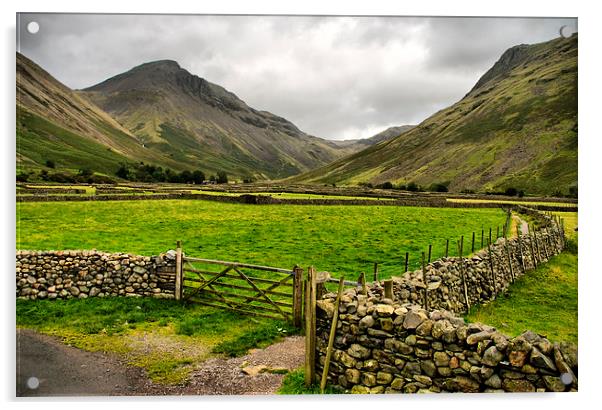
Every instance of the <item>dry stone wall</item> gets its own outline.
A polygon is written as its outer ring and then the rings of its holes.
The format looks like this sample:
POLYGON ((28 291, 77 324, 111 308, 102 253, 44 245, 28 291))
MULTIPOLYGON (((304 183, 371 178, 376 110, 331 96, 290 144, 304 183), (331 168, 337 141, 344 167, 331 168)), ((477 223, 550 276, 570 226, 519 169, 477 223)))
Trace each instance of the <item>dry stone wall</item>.
MULTIPOLYGON (((577 347, 568 343, 553 343, 543 336, 528 331, 517 337, 511 338, 486 325, 466 322, 455 314, 467 311, 467 303, 473 305, 495 299, 496 295, 505 291, 514 280, 561 251, 564 246, 564 233, 554 220, 537 212, 521 209, 536 218, 540 229, 536 233, 511 239, 500 238, 490 247, 467 258, 443 258, 427 265, 424 273, 418 270, 393 279, 393 299, 386 298, 384 288, 380 283, 368 287, 365 292, 359 287, 347 290, 343 295, 339 307, 339 317, 328 375, 329 383, 354 393, 476 392, 496 392, 577 391, 577 347)), ((336 297, 335 293, 327 293, 317 302, 316 341, 317 374, 321 375, 325 359, 336 297)))
MULTIPOLYGON (((328 383, 354 393, 479 392, 513 392, 576 391, 578 370, 577 347, 567 343, 553 343, 543 336, 528 331, 517 337, 511 338, 486 325, 472 323, 467 325, 463 319, 447 311, 435 310, 429 312, 417 305, 400 304, 376 295, 358 295, 353 288, 345 294, 339 307, 340 313, 328 375, 328 383)), ((334 306, 332 294, 318 302, 316 354, 317 360, 316 367, 318 376, 322 374, 334 306)))
POLYGON ((155 257, 133 255, 122 253, 107 253, 95 251, 32 251, 22 250, 16 252, 16 297, 26 299, 60 299, 117 296, 174 298, 175 276, 175 251, 155 257))
MULTIPOLYGON (((431 309, 443 309, 458 313, 466 312, 470 306, 495 299, 497 294, 505 292, 514 280, 562 251, 564 247, 563 233, 561 227, 547 217, 541 216, 542 230, 510 239, 500 238, 488 248, 479 251, 469 257, 461 259, 457 257, 439 259, 425 266, 425 273, 421 269, 406 273, 403 277, 393 278, 393 289, 394 299, 401 303, 416 303, 431 309)), ((383 288, 378 283, 371 291, 383 295, 383 288)))

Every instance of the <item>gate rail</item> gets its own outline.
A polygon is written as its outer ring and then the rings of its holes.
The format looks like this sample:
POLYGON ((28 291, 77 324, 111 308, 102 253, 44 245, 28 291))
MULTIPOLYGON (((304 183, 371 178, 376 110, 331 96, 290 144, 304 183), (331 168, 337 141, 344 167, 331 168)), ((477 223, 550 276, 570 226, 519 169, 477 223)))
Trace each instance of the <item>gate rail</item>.
POLYGON ((235 311, 243 314, 292 321, 295 327, 300 327, 302 319, 303 277, 304 270, 298 266, 288 269, 243 263, 191 257, 185 256, 182 251, 181 242, 178 240, 176 252, 176 282, 175 299, 203 305, 235 311))

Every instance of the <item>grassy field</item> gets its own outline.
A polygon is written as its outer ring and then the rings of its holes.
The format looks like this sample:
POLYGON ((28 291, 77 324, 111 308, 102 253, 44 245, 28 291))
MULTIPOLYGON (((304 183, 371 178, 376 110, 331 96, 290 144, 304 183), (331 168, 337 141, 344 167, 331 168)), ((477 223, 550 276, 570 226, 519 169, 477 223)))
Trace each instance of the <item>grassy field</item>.
POLYGON ((510 200, 490 199, 482 199, 460 198, 447 198, 446 200, 450 202, 461 203, 493 203, 508 204, 525 205, 523 206, 536 205, 552 206, 561 207, 574 207, 577 205, 574 203, 560 202, 553 202, 531 201, 514 201, 510 200))
MULTIPOLYGON (((283 192, 253 192, 245 194, 254 195, 259 195, 268 196, 279 199, 324 199, 347 200, 381 200, 385 201, 395 199, 393 198, 367 197, 361 196, 330 195, 297 193, 283 192)), ((240 196, 246 193, 234 192, 228 192, 204 190, 192 190, 191 193, 200 194, 222 196, 240 196)))
POLYGON ((577 255, 569 252, 565 252, 554 257, 548 262, 518 279, 506 294, 500 296, 493 302, 487 305, 473 307, 466 317, 468 321, 485 323, 495 327, 505 334, 516 336, 528 329, 547 336, 551 341, 571 341, 576 343, 578 339, 578 296, 577 255))
POLYGON ((78 299, 49 301, 45 300, 27 301, 17 299, 16 308, 17 326, 25 327, 62 338, 66 343, 85 350, 116 353, 125 358, 130 364, 145 368, 154 382, 171 384, 183 382, 194 368, 208 358, 216 355, 230 357, 244 355, 250 348, 263 347, 277 340, 281 337, 296 332, 287 323, 271 320, 259 320, 197 305, 183 305, 174 301, 145 298, 91 298, 86 300, 78 299))
POLYGON ((419 267, 420 252, 427 251, 429 243, 433 244, 432 260, 444 255, 446 239, 450 239, 450 255, 455 253, 455 241, 462 235, 469 241, 473 231, 477 233, 477 248, 480 243, 480 230, 492 227, 495 236, 496 227, 505 224, 505 214, 500 209, 485 209, 427 208, 419 207, 250 205, 200 201, 173 200, 148 201, 17 203, 17 249, 93 249, 151 255, 174 248, 176 239, 182 240, 185 253, 190 256, 236 261, 291 268, 296 264, 305 267, 313 264, 318 270, 327 270, 334 274, 347 274, 356 278, 360 271, 372 272, 374 262, 380 262, 381 278, 401 274, 406 250, 410 253, 411 267, 419 267))

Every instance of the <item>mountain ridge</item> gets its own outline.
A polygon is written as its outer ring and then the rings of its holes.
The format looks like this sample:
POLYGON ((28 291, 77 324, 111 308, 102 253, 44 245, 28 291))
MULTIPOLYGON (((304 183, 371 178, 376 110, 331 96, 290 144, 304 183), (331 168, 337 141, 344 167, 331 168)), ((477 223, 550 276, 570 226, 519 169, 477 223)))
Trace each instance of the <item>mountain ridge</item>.
POLYGON ((72 90, 24 55, 17 53, 17 96, 18 168, 44 169, 46 161, 56 162, 59 168, 75 171, 86 168, 113 176, 120 164, 143 162, 177 170, 203 169, 207 173, 226 172, 233 177, 263 179, 287 176, 322 165, 361 148, 358 144, 344 146, 303 133, 291 122, 277 115, 250 107, 233 93, 218 85, 191 74, 173 60, 160 60, 143 64, 82 90, 72 90), (94 158, 102 158, 99 164, 94 158))
POLYGON ((577 180, 577 34, 569 38, 559 38, 539 44, 516 46, 507 50, 460 101, 434 114, 414 128, 392 139, 336 161, 324 167, 290 178, 290 182, 352 185, 363 183, 379 184, 389 182, 402 185, 414 182, 427 187, 432 184, 444 184, 452 191, 474 190, 479 191, 494 191, 512 187, 529 193, 552 194, 561 191, 565 193, 576 188, 577 180))

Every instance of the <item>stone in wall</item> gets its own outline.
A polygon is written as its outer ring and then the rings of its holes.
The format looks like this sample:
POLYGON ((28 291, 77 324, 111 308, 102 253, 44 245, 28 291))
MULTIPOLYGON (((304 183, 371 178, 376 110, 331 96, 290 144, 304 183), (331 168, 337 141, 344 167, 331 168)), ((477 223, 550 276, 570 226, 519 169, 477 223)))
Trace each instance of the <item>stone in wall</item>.
MULTIPOLYGON (((492 327, 476 323, 465 323, 463 319, 446 310, 425 311, 420 305, 408 303, 400 304, 371 293, 366 296, 357 294, 356 289, 349 289, 341 300, 340 313, 328 378, 330 384, 352 393, 493 392, 577 391, 577 347, 568 343, 553 343, 543 336, 529 331, 512 339, 492 327)), ((317 375, 321 376, 329 335, 331 319, 328 312, 332 312, 335 294, 325 295, 318 305, 317 336, 317 375)))
POLYGON ((26 299, 61 299, 114 296, 170 298, 174 297, 175 264, 168 255, 153 257, 133 255, 122 253, 106 253, 93 250, 75 251, 32 251, 22 250, 16 252, 16 297, 26 299))

